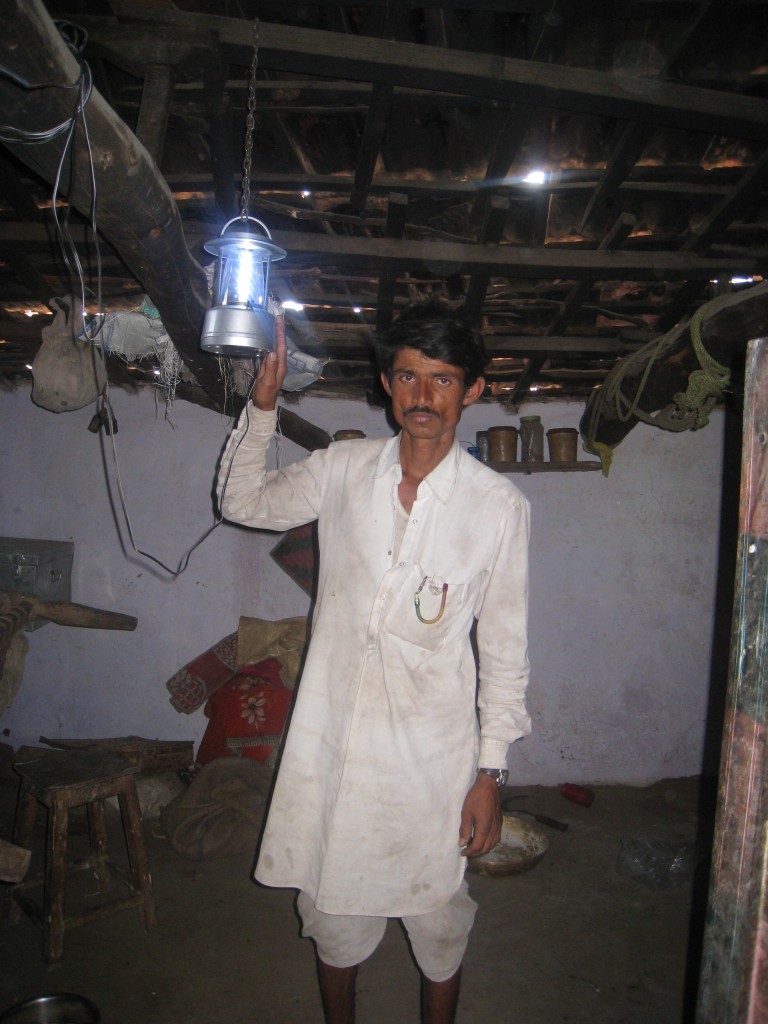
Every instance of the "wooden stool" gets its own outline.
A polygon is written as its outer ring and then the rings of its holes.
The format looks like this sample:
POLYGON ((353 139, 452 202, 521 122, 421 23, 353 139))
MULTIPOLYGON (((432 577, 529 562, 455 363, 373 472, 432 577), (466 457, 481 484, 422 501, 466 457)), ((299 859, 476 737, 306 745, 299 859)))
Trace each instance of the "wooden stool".
POLYGON ((30 847, 39 802, 48 809, 44 876, 27 880, 13 887, 10 893, 9 919, 12 924, 19 919, 20 907, 44 930, 44 958, 49 964, 59 961, 62 954, 64 930, 137 906, 146 930, 155 924, 155 910, 140 807, 134 777, 137 767, 120 755, 88 748, 74 751, 44 751, 14 765, 20 781, 13 841, 23 847, 30 847), (115 875, 131 890, 131 896, 114 899, 100 906, 69 916, 65 915, 65 891, 68 870, 92 869, 102 893, 109 890, 111 873, 115 875), (107 853, 105 798, 118 797, 130 869, 130 880, 120 872, 107 853), (76 863, 67 863, 68 819, 70 809, 83 805, 87 808, 90 856, 76 863), (26 890, 43 881, 42 908, 28 897, 26 890))

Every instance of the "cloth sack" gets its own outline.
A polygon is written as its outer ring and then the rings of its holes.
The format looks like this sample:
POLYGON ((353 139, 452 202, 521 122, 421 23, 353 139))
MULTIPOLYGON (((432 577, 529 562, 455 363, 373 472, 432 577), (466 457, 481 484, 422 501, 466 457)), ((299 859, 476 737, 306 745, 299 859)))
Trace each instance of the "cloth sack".
POLYGON ((172 849, 182 857, 197 860, 253 851, 257 843, 273 773, 272 769, 256 761, 238 758, 225 758, 214 761, 200 769, 187 789, 163 808, 160 814, 160 825, 172 849))
POLYGON ((32 364, 32 400, 41 407, 54 412, 77 410, 95 401, 102 392, 107 382, 102 353, 93 343, 79 336, 82 331, 82 303, 71 296, 50 299, 50 304, 55 310, 54 321, 42 329, 42 344, 32 364))

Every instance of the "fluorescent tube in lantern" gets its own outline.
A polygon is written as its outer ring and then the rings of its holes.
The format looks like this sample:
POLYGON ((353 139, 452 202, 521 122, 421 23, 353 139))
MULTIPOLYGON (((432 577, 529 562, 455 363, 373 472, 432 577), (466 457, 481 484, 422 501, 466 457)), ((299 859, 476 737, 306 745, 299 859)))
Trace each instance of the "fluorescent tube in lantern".
POLYGON ((270 263, 284 258, 288 253, 272 242, 270 233, 264 224, 255 218, 238 216, 229 221, 224 227, 219 237, 204 244, 204 249, 218 258, 214 287, 214 305, 206 313, 203 325, 201 346, 204 351, 232 358, 250 358, 260 362, 265 354, 275 349, 274 317, 269 311, 269 275, 270 263), (237 220, 245 227, 244 220, 255 222, 265 233, 267 240, 247 230, 224 233, 237 220))

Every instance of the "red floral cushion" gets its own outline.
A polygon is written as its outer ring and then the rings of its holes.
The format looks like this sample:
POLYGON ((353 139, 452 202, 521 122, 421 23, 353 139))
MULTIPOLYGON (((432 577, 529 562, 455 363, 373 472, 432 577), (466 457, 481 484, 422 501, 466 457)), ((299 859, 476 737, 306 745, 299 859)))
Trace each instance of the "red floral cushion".
POLYGON ((254 665, 242 666, 232 678, 209 697, 204 709, 209 721, 195 760, 202 765, 221 757, 240 756, 255 759, 263 763, 274 763, 288 714, 293 692, 284 686, 280 677, 281 662, 277 659, 269 658, 254 665))

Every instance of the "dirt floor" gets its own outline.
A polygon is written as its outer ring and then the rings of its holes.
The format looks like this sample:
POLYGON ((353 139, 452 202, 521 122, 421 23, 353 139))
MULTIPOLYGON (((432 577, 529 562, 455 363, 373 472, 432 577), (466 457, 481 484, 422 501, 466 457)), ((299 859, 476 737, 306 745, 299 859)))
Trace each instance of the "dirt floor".
MULTIPOLYGON (((677 1024, 691 1020, 691 994, 696 989, 695 964, 706 897, 707 839, 696 873, 683 871, 677 885, 662 887, 617 871, 625 840, 648 839, 688 843, 709 829, 700 779, 666 780, 646 788, 599 786, 590 808, 565 800, 556 787, 509 788, 503 793, 522 808, 566 822, 565 832, 542 825, 549 847, 542 860, 526 873, 505 878, 468 874, 470 892, 480 907, 466 959, 457 1024, 677 1024)), ((156 818, 146 815, 145 825, 158 917, 157 926, 146 934, 134 909, 65 933, 63 961, 48 967, 42 960, 41 934, 28 918, 0 931, 0 1011, 26 998, 54 992, 81 993, 96 1003, 105 1024, 322 1024, 312 946, 300 937, 292 892, 261 888, 251 881, 252 853, 199 861, 184 859, 171 850, 156 818)), ((420 980, 398 923, 391 921, 381 946, 359 971, 357 1024, 417 1024, 420 980)), ((10 840, 16 783, 9 770, 0 776, 0 836, 10 840)), ((119 830, 118 814, 110 811, 110 830, 119 830)))

